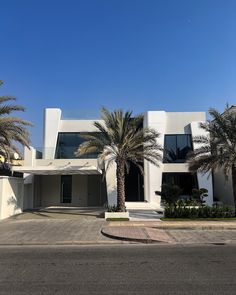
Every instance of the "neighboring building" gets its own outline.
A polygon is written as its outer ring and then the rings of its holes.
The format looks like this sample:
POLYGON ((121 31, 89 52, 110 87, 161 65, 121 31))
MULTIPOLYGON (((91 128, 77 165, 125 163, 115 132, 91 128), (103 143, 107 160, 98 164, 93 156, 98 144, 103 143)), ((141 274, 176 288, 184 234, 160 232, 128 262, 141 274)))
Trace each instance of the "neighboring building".
MULTIPOLYGON (((41 153, 33 148, 25 149, 24 166, 12 168, 16 171, 25 173, 24 209, 28 208, 50 206, 102 206, 106 204, 112 205, 116 203, 116 169, 114 164, 103 177, 104 168, 98 160, 96 154, 76 158, 74 154, 77 147, 84 141, 83 134, 93 133, 98 131, 93 125, 94 120, 77 120, 63 119, 61 109, 46 109, 44 120, 44 145, 41 153)), ((189 195, 194 187, 208 189, 207 205, 212 205, 213 199, 212 176, 199 173, 193 175, 189 173, 186 158, 187 152, 195 148, 192 142, 192 136, 203 134, 203 130, 199 128, 199 123, 206 120, 204 112, 179 112, 149 111, 144 114, 144 127, 149 127, 157 130, 160 134, 158 141, 164 148, 163 161, 158 168, 144 160, 144 175, 142 175, 136 167, 131 166, 130 172, 126 177, 126 199, 128 208, 160 208, 160 197, 154 193, 161 190, 162 183, 174 183, 181 187, 184 195, 189 195)))

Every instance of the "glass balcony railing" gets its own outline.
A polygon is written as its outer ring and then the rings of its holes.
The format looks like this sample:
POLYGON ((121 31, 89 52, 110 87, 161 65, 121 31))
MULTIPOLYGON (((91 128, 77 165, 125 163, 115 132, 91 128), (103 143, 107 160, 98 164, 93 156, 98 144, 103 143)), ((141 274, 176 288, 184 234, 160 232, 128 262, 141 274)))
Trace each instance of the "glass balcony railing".
POLYGON ((100 120, 101 118, 100 111, 98 110, 63 110, 62 112, 61 119, 64 120, 100 120))
POLYGON ((79 146, 69 146, 65 147, 61 147, 57 148, 49 147, 39 147, 35 148, 36 150, 36 159, 97 159, 98 155, 99 154, 95 153, 85 154, 80 156, 76 156, 75 153, 78 147, 79 146))

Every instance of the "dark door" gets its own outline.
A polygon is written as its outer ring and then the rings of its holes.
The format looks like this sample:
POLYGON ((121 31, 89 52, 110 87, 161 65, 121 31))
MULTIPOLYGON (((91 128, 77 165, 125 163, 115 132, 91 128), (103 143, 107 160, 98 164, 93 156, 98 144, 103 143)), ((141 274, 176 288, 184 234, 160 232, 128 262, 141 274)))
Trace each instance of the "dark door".
POLYGON ((61 178, 61 203, 71 203, 72 199, 72 176, 70 175, 62 175, 61 178))
POLYGON ((126 173, 125 178, 125 193, 126 201, 135 201, 137 202, 144 201, 144 183, 143 176, 141 173, 140 169, 135 165, 131 163, 130 166, 129 173, 126 173))

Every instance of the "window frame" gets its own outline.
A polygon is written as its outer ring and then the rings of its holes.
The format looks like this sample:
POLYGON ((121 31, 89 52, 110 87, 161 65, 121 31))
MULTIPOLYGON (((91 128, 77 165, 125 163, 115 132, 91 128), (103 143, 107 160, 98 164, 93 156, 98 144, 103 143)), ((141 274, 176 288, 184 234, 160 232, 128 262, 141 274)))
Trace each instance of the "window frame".
MULTIPOLYGON (((98 155, 98 154, 93 153, 84 155, 79 157, 74 156, 69 158, 67 157, 65 157, 59 156, 59 154, 61 146, 59 146, 60 135, 67 135, 65 134, 72 135, 87 135, 97 133, 101 133, 100 132, 95 132, 97 131, 93 132, 58 132, 57 137, 57 141, 55 151, 54 159, 91 159, 97 159, 98 155)), ((78 145, 74 146, 65 146, 65 148, 74 148, 74 152, 80 146, 78 145)), ((84 141, 86 141, 85 139, 84 141)))
POLYGON ((179 158, 178 155, 178 144, 177 146, 178 140, 178 136, 186 136, 187 138, 187 143, 189 140, 190 146, 190 147, 189 151, 193 151, 193 147, 192 134, 190 133, 186 134, 165 134, 164 137, 164 146, 163 159, 163 163, 166 164, 177 164, 186 163, 187 158, 179 158), (166 145, 167 137, 172 137, 170 136, 175 137, 175 152, 176 160, 172 161, 171 161, 167 159, 168 155, 168 149, 166 149, 166 145))
MULTIPOLYGON (((191 176, 192 188, 192 189, 197 188, 195 189, 199 189, 199 184, 198 180, 197 173, 185 172, 163 172, 162 175, 162 185, 165 184, 171 184, 163 181, 165 177, 172 177, 177 179, 178 177, 183 176, 191 176)), ((181 190, 182 188, 178 183, 174 183, 174 185, 176 185, 180 187, 181 190)), ((182 194, 182 196, 190 195, 192 194, 182 194)))

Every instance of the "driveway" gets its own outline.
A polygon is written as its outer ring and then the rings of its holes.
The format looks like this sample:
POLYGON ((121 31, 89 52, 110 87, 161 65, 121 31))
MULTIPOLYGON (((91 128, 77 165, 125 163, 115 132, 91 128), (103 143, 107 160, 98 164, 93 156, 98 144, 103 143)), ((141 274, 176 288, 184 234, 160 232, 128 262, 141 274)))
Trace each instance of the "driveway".
POLYGON ((104 209, 98 208, 85 209, 67 208, 45 208, 40 210, 28 211, 16 216, 7 219, 0 222, 0 245, 51 245, 82 244, 105 243, 116 243, 118 242, 106 237, 101 234, 101 228, 107 223, 101 216, 104 209))
POLYGON ((102 218, 104 213, 104 209, 99 207, 93 207, 89 208, 87 207, 83 208, 79 207, 46 207, 44 208, 34 209, 25 211, 21 214, 13 216, 9 219, 19 220, 40 219, 68 219, 72 220, 87 219, 85 220, 102 218))

